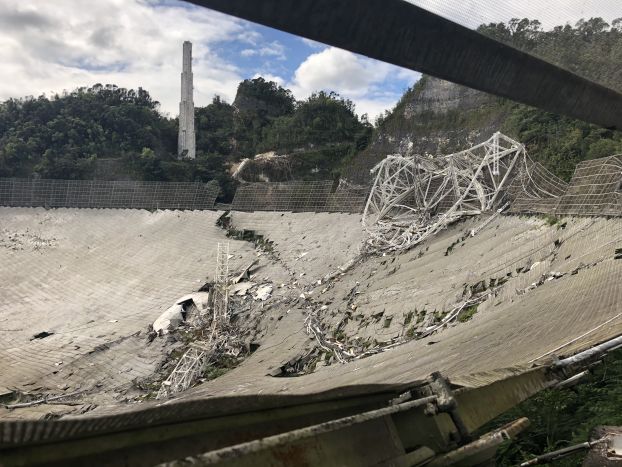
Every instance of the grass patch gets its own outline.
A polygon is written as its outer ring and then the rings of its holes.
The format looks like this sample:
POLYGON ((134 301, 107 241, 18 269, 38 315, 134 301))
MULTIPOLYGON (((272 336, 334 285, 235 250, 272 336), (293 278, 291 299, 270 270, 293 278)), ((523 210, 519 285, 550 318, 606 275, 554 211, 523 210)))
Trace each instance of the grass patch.
POLYGON ((405 315, 404 326, 409 325, 412 320, 414 313, 415 312, 410 311, 405 315))
POLYGON ((547 215, 544 216, 544 221, 548 224, 546 225, 552 226, 558 224, 560 221, 561 220, 557 217, 556 216, 547 214, 547 215))
POLYGON ((468 321, 476 314, 478 310, 478 306, 476 305, 472 305, 462 310, 458 315, 457 320, 462 323, 468 321))

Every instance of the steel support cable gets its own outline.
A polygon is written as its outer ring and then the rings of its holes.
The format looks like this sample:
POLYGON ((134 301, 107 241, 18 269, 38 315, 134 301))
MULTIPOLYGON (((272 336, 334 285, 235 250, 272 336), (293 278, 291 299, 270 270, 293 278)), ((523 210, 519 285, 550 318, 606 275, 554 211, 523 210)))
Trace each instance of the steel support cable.
POLYGON ((403 0, 264 0, 260 2, 243 0, 188 0, 192 3, 357 53, 392 64, 418 71, 446 80, 546 110, 558 114, 562 114, 612 129, 622 129, 622 94, 505 44, 501 43, 403 0))

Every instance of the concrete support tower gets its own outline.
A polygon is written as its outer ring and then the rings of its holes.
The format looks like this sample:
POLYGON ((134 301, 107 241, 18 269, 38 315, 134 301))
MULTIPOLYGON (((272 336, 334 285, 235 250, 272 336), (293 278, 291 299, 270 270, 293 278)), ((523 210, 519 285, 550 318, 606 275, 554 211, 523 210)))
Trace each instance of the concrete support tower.
POLYGON ((186 40, 183 44, 183 66, 181 76, 181 95, 179 121, 178 154, 180 158, 195 159, 196 155, 194 117, 193 90, 192 55, 192 43, 186 40))

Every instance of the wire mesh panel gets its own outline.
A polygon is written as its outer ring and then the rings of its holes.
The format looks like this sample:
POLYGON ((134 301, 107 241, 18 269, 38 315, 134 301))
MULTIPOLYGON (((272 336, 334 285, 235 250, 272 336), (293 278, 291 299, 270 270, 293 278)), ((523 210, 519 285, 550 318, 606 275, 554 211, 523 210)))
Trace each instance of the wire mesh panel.
POLYGON ((553 174, 540 164, 527 158, 524 165, 512 182, 508 190, 508 197, 511 201, 511 205, 508 212, 515 214, 552 214, 559 202, 560 197, 567 191, 568 184, 553 174))
POLYGON ((220 188, 216 182, 203 183, 195 182, 157 182, 78 180, 26 179, 0 179, 0 206, 19 207, 42 207, 55 208, 59 207, 78 208, 156 209, 187 209, 200 210, 213 209, 220 188))
POLYGON ((232 209, 242 211, 325 211, 329 195, 332 191, 333 181, 326 180, 320 181, 303 181, 281 182, 253 183, 239 187, 236 192, 232 205, 232 209))
POLYGON ((622 154, 603 158, 585 161, 578 164, 567 190, 560 200, 555 212, 559 215, 586 215, 590 216, 607 215, 621 216, 619 200, 622 180, 622 154))
POLYGON ((235 194, 231 209, 239 211, 286 211, 303 212, 307 211, 328 212, 339 212, 362 213, 369 191, 369 187, 352 185, 347 183, 342 183, 333 191, 334 182, 330 180, 322 180, 320 181, 260 182, 243 185, 238 188, 235 194))
POLYGON ((362 213, 371 187, 367 186, 350 185, 342 182, 334 193, 329 194, 326 206, 326 210, 330 212, 362 213))

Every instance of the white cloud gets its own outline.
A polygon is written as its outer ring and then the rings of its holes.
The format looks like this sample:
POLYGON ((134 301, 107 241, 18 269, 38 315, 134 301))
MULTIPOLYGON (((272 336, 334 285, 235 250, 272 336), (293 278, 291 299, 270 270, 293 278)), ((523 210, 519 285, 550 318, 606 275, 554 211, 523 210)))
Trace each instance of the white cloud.
POLYGON ((298 38, 306 45, 311 48, 314 49, 321 49, 326 47, 326 45, 316 41, 306 38, 302 37, 298 38))
POLYGON ((292 85, 292 89, 295 94, 307 95, 314 91, 322 89, 330 89, 354 97, 359 97, 368 93, 372 85, 385 79, 392 67, 388 64, 360 57, 350 52, 331 47, 320 52, 312 54, 301 64, 295 72, 292 85))
POLYGON ((353 101, 359 114, 367 113, 372 120, 386 109, 392 107, 401 96, 401 92, 387 92, 382 89, 388 80, 406 80, 411 86, 421 74, 356 55, 350 52, 335 48, 329 47, 308 57, 295 71, 292 82, 287 85, 298 99, 304 99, 314 92, 320 90, 331 90, 353 101))
POLYGON ((113 83, 125 87, 143 87, 161 102, 163 111, 176 115, 179 98, 179 80, 181 65, 181 47, 184 40, 193 41, 195 98, 198 105, 206 105, 216 93, 232 101, 239 82, 242 78, 236 66, 221 59, 214 50, 215 46, 224 41, 238 40, 248 43, 258 40, 257 34, 250 31, 245 23, 203 8, 191 7, 181 3, 158 4, 141 0, 96 2, 84 0, 62 0, 29 4, 19 0, 5 0, 0 5, 0 61, 3 65, 3 79, 0 83, 0 99, 68 90, 97 83, 113 83))
POLYGON ((285 50, 285 46, 278 41, 274 41, 267 44, 264 44, 260 47, 253 49, 246 49, 242 50, 240 54, 244 57, 249 57, 256 56, 276 58, 278 60, 286 60, 285 50))
MULTIPOLYGON (((3 78, 0 82, 0 99, 68 90, 101 82, 136 88, 142 86, 161 102, 163 111, 177 115, 182 41, 191 40, 194 46, 195 103, 205 106, 216 93, 232 102, 240 80, 258 71, 291 88, 298 99, 320 89, 334 90, 355 102, 360 113, 367 112, 373 117, 379 113, 378 109, 392 106, 403 89, 417 79, 420 74, 374 61, 303 38, 269 42, 249 23, 175 0, 108 0, 97 2, 89 0, 1 0, 0 5, 0 60, 3 78), (290 77, 291 65, 286 59, 286 47, 295 49, 297 43, 310 54, 290 77), (243 46, 239 56, 223 53, 223 46, 232 43, 243 46), (240 57, 259 57, 263 63, 251 70, 239 68, 253 62, 240 57)), ((526 0, 519 2, 512 0, 408 0, 413 3, 473 28, 483 22, 506 21, 513 17, 537 18, 547 27, 566 22, 574 23, 581 17, 603 16, 608 22, 621 15, 619 0, 526 0)))
POLYGON ((251 78, 253 79, 257 79, 255 78, 261 77, 266 81, 271 81, 276 83, 280 86, 284 86, 286 84, 284 79, 280 76, 274 75, 267 73, 257 73, 251 78))

